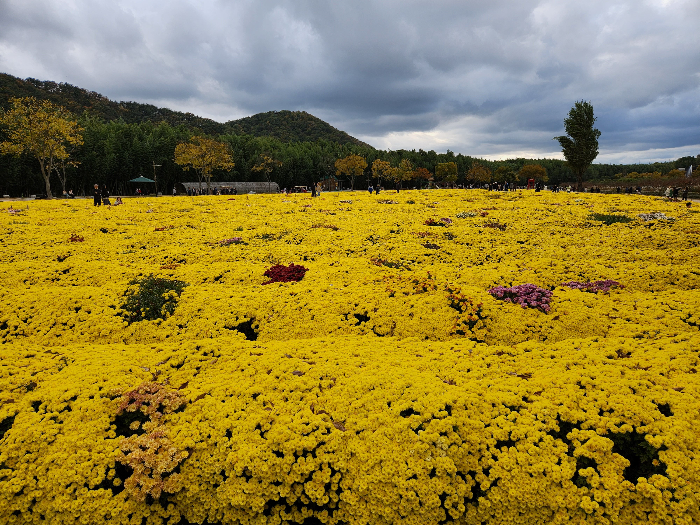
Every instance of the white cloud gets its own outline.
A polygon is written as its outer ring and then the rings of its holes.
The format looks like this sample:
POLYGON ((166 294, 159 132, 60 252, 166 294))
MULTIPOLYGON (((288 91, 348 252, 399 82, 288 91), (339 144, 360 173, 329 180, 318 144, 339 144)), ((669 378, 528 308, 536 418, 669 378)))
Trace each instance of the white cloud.
POLYGON ((700 8, 698 0, 592 0, 585 3, 554 0, 490 1, 433 0, 357 0, 351 3, 313 0, 110 0, 5 0, 0 3, 0 70, 17 76, 62 81, 103 93, 111 98, 155 103, 223 121, 262 111, 285 109, 308 111, 378 147, 450 150, 476 156, 559 155, 550 138, 563 132, 563 120, 575 100, 592 101, 601 131, 601 158, 616 159, 653 154, 665 155, 694 148, 700 129, 700 34, 696 29, 700 8))

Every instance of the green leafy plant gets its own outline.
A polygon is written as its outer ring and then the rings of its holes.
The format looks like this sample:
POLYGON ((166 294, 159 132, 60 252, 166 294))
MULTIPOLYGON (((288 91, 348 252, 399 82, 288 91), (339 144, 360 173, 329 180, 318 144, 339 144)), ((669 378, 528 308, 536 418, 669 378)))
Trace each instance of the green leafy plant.
POLYGON ((145 320, 165 319, 174 312, 179 296, 188 284, 181 281, 157 277, 152 274, 145 277, 130 281, 122 308, 125 312, 124 316, 130 324, 134 322, 145 320))
POLYGON ((262 240, 269 241, 278 239, 278 236, 273 233, 260 233, 262 234, 257 234, 255 237, 262 240))
POLYGON ((610 225, 616 223, 628 223, 634 220, 633 218, 623 215, 611 214, 593 213, 589 216, 591 220, 602 222, 607 225, 610 225))

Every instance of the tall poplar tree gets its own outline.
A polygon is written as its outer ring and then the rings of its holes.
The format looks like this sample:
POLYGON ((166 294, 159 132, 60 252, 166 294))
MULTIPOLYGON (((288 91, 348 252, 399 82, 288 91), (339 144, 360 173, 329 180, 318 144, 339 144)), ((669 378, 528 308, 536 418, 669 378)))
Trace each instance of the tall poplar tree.
POLYGON ((576 177, 578 191, 582 189, 583 177, 587 169, 598 154, 598 139, 602 133, 594 127, 595 119, 592 105, 585 101, 577 101, 564 121, 566 134, 568 135, 555 137, 561 146, 566 160, 576 177))

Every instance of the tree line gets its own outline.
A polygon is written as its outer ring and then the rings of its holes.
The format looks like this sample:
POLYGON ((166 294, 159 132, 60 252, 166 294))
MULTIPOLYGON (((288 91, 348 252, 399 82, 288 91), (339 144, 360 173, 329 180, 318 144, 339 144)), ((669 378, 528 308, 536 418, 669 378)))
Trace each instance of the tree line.
MULTIPOLYGON (((222 144, 231 158, 223 167, 211 166, 204 178, 213 181, 274 181, 281 187, 310 186, 328 178, 337 177, 345 188, 359 188, 374 184, 400 184, 404 187, 424 187, 429 184, 447 186, 502 182, 523 183, 530 177, 553 184, 575 181, 576 175, 565 161, 553 159, 513 159, 502 161, 489 161, 451 152, 442 153, 420 150, 378 150, 360 143, 339 143, 323 139, 303 142, 286 142, 275 138, 229 133, 208 136, 183 124, 173 125, 166 122, 126 122, 122 119, 107 121, 85 113, 75 118, 59 105, 28 98, 14 99, 13 107, 2 113, 0 122, 0 162, 0 193, 15 196, 48 193, 52 187, 54 196, 70 189, 77 195, 89 194, 93 184, 105 185, 112 194, 131 194, 136 188, 127 181, 140 176, 157 179, 159 192, 170 192, 176 183, 202 181, 202 174, 192 163, 177 162, 176 149, 204 138, 222 144), (45 111, 41 121, 51 120, 49 114, 64 122, 57 129, 70 129, 62 141, 63 150, 51 157, 50 165, 43 163, 29 145, 17 146, 24 139, 16 134, 16 125, 23 117, 16 111, 21 104, 45 111)), ((580 175, 582 180, 613 178, 621 172, 669 172, 677 163, 670 162, 647 165, 591 165, 580 175)))

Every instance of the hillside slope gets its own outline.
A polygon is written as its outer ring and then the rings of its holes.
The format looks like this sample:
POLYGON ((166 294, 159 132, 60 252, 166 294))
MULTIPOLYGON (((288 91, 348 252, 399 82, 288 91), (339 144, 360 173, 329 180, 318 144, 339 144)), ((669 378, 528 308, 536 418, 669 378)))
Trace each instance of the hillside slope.
POLYGON ((342 144, 353 143, 359 145, 370 147, 369 145, 332 126, 326 122, 304 111, 293 111, 284 110, 261 113, 226 123, 237 134, 244 134, 256 136, 272 136, 284 142, 289 142, 326 140, 342 144))
POLYGON ((137 102, 115 102, 98 93, 68 84, 37 80, 32 78, 22 79, 0 72, 0 108, 7 108, 11 98, 32 96, 41 99, 47 99, 68 109, 78 116, 85 112, 108 121, 121 119, 129 123, 153 122, 158 123, 164 121, 173 126, 183 125, 193 130, 213 135, 230 133, 252 135, 258 137, 269 136, 285 142, 296 142, 324 140, 345 144, 368 145, 307 112, 299 111, 271 111, 232 121, 221 123, 189 113, 181 112, 137 102))

